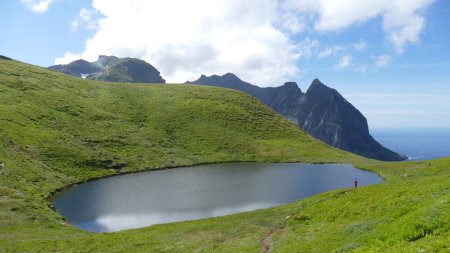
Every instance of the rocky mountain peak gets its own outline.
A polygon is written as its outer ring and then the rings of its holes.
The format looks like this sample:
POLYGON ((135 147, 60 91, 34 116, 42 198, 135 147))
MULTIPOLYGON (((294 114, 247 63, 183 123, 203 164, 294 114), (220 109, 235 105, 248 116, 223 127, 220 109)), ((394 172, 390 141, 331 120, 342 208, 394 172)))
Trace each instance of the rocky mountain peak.
POLYGON ((242 80, 238 78, 235 74, 229 72, 225 74, 221 77, 227 78, 225 79, 229 79, 242 80))
POLYGON ((286 90, 290 92, 298 93, 302 93, 301 89, 299 88, 297 83, 295 82, 286 82, 281 86, 280 87, 281 89, 286 90))
POLYGON ((57 65, 49 67, 50 69, 61 72, 78 77, 85 77, 88 79, 113 82, 128 82, 151 83, 165 83, 165 80, 161 76, 159 71, 150 64, 142 60, 134 58, 120 58, 113 56, 100 55, 96 62, 89 62, 81 59, 70 63, 66 65, 57 65))
POLYGON ((223 79, 224 82, 238 84, 242 85, 244 82, 238 77, 235 74, 231 73, 227 73, 221 76, 217 76, 217 78, 222 79, 223 79))
POLYGON ((322 93, 331 92, 335 90, 331 88, 322 83, 319 79, 318 80, 317 78, 313 80, 310 86, 307 91, 307 93, 311 94, 312 93, 322 93))
POLYGON ((100 55, 96 61, 94 62, 92 62, 92 64, 100 68, 102 70, 97 72, 99 72, 104 71, 106 68, 111 67, 118 63, 122 60, 127 59, 125 58, 123 59, 113 56, 100 55))
POLYGON ((316 102, 321 101, 329 104, 330 101, 334 101, 341 105, 345 104, 349 104, 347 106, 354 108, 338 91, 332 88, 331 88, 319 81, 319 79, 314 79, 307 91, 305 95, 305 99, 308 99, 316 101, 316 102))

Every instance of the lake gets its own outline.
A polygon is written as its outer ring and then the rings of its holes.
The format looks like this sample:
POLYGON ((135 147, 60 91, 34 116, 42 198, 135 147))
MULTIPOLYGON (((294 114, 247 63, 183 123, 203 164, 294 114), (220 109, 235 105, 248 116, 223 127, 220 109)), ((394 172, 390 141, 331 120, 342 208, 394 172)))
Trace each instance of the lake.
POLYGON ((53 202, 54 207, 70 223, 82 229, 97 232, 110 232, 164 223, 213 217, 281 205, 305 198, 319 193, 339 188, 353 187, 354 178, 358 179, 359 186, 375 184, 383 181, 376 173, 356 169, 350 165, 338 164, 266 163, 225 163, 145 172, 111 177, 76 185, 56 198, 53 202))

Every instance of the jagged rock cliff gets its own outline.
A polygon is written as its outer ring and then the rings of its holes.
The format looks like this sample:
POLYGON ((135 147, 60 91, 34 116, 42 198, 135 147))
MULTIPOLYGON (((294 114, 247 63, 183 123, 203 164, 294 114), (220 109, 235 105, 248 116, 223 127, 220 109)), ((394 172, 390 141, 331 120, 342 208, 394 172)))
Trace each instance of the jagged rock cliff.
POLYGON ((296 118, 299 126, 308 133, 332 146, 358 154, 363 156, 380 160, 393 161, 403 160, 406 158, 384 147, 380 144, 370 135, 367 121, 363 114, 358 110, 335 90, 328 87, 323 84, 317 79, 315 79, 305 94, 301 97, 298 105, 299 109, 296 118))
POLYGON ((203 75, 197 80, 189 83, 217 86, 235 89, 243 91, 257 98, 277 112, 295 122, 301 128, 316 138, 321 140, 332 146, 370 158, 388 161, 397 161, 406 159, 407 158, 394 152, 384 147, 380 144, 370 135, 366 118, 351 104, 335 90, 328 87, 323 84, 317 79, 314 80, 306 93, 303 93, 295 82, 290 82, 278 87, 274 87, 262 88, 243 81, 233 74, 229 73, 222 76, 215 75, 208 77, 203 75))

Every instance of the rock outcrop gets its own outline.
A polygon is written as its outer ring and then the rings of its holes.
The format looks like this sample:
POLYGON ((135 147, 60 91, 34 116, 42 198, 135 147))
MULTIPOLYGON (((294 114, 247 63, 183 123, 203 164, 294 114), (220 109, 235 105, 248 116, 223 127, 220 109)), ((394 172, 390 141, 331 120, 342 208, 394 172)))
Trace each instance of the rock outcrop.
POLYGON ((96 62, 90 62, 83 60, 79 60, 63 65, 55 65, 48 68, 50 69, 74 76, 95 80, 114 82, 152 83, 165 83, 165 80, 161 76, 159 71, 150 64, 142 60, 133 58, 120 58, 113 56, 105 56, 101 55, 96 62))

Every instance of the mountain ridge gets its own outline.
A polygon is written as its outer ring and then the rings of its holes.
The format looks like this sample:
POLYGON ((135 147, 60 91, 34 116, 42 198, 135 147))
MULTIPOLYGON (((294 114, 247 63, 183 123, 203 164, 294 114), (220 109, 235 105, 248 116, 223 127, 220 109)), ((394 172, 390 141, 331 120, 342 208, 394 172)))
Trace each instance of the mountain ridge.
POLYGON ((198 79, 187 83, 194 84, 218 86, 240 90, 254 96, 274 110, 294 122, 302 129, 310 134, 314 137, 321 140, 330 145, 362 156, 374 159, 388 161, 398 161, 405 160, 406 157, 399 154, 386 148, 379 143, 370 135, 367 120, 362 113, 347 101, 338 91, 327 86, 318 79, 314 79, 307 91, 304 94, 295 82, 286 82, 283 86, 263 88, 243 81, 230 72, 222 76, 215 75, 210 77, 203 75, 198 79))

